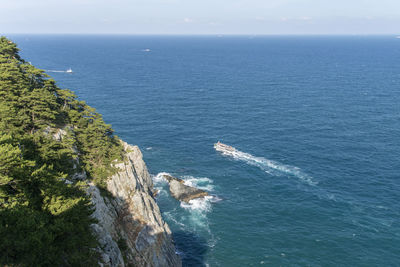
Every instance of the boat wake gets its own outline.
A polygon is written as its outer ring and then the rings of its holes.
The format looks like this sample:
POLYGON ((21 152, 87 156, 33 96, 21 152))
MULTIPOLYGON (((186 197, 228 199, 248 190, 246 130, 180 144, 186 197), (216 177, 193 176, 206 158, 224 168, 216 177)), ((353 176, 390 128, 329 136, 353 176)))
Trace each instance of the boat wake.
POLYGON ((48 72, 53 73, 71 73, 73 72, 72 69, 68 69, 66 70, 45 70, 45 72, 50 73, 48 72))
POLYGON ((243 161, 250 165, 256 166, 268 173, 275 176, 289 175, 294 176, 300 179, 301 181, 313 186, 315 186, 318 182, 313 181, 311 176, 303 172, 300 168, 293 166, 283 164, 276 161, 271 160, 261 157, 257 157, 247 153, 238 150, 230 146, 217 142, 219 143, 214 144, 214 148, 218 151, 222 153, 223 155, 233 157, 234 159, 243 161))

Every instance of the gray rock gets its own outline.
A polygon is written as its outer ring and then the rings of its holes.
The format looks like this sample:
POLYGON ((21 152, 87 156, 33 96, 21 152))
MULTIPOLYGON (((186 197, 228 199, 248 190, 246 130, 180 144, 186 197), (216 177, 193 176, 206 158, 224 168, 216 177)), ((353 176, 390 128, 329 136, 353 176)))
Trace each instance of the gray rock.
POLYGON ((100 251, 103 261, 110 259, 110 263, 102 262, 106 265, 111 266, 125 266, 129 265, 138 266, 181 266, 181 261, 178 255, 176 255, 169 227, 163 220, 158 206, 153 197, 153 185, 151 177, 143 160, 140 149, 136 146, 131 146, 124 142, 122 143, 126 152, 126 160, 115 165, 120 171, 107 180, 107 189, 113 196, 109 198, 100 196, 98 188, 92 189, 93 185, 89 187, 88 191, 92 197, 92 201, 96 208, 96 210, 93 215, 99 222, 93 227, 98 235, 101 245, 100 251), (121 241, 127 244, 122 252, 121 248, 115 247, 114 243, 118 245, 121 241), (107 238, 111 237, 112 242, 107 238))
POLYGON ((200 198, 204 197, 209 195, 206 191, 193 187, 185 185, 183 180, 177 178, 172 176, 166 175, 164 175, 164 177, 169 183, 169 188, 172 196, 178 200, 186 202, 188 202, 193 199, 200 198))
POLYGON ((70 128, 71 127, 67 126, 62 129, 57 129, 55 133, 53 135, 53 139, 57 140, 58 141, 62 141, 62 140, 67 134, 67 130, 70 130, 70 128))
MULTIPOLYGON (((100 256, 98 264, 102 266, 147 266, 155 267, 182 266, 181 259, 176 255, 169 227, 163 220, 158 206, 153 196, 153 183, 139 148, 122 142, 126 155, 125 161, 114 165, 120 170, 108 179, 106 185, 107 189, 106 196, 102 195, 100 190, 93 183, 88 183, 87 192, 90 196, 95 209, 92 215, 99 222, 92 225, 92 230, 96 235, 100 245, 97 249, 100 256)), ((44 134, 56 140, 61 142, 66 138, 73 138, 76 142, 73 128, 66 126, 61 129, 56 129, 48 127, 44 130, 44 134)), ((75 171, 65 182, 70 183, 80 180, 87 180, 85 170, 80 170, 79 153, 77 147, 74 143, 71 148, 75 156, 72 163, 75 171)))
POLYGON ((114 209, 109 206, 109 203, 107 204, 101 195, 99 190, 94 184, 90 184, 87 190, 92 199, 92 203, 95 205, 95 210, 92 216, 100 222, 97 224, 92 224, 92 230, 97 236, 100 246, 98 250, 101 256, 103 263, 107 266, 125 266, 122 254, 116 242, 112 237, 112 235, 116 236, 117 232, 114 228, 114 221, 117 215, 114 209))

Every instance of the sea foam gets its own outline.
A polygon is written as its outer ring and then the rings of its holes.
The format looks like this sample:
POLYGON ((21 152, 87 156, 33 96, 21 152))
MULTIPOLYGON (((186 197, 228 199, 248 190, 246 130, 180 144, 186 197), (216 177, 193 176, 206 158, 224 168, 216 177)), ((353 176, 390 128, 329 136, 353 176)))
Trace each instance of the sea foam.
MULTIPOLYGON (((193 231, 200 228, 209 232, 210 232, 207 215, 208 213, 212 212, 212 203, 221 201, 221 199, 212 195, 191 200, 188 203, 184 202, 180 202, 180 205, 171 210, 163 212, 168 220, 176 225, 183 230, 188 231, 193 231)), ((179 177, 183 180, 185 185, 195 187, 206 191, 210 193, 214 190, 213 180, 207 177, 196 177, 188 175, 179 177)), ((159 190, 159 201, 168 201, 171 197, 168 192, 167 186, 168 184, 164 176, 167 175, 172 176, 170 173, 162 172, 152 177, 156 189, 159 190)))
POLYGON ((184 184, 188 186, 194 187, 207 191, 213 191, 214 187, 213 182, 214 181, 209 178, 205 177, 203 177, 184 176, 181 178, 184 180, 184 184))
POLYGON ((210 212, 212 208, 211 204, 213 197, 214 196, 206 196, 203 198, 199 198, 190 200, 189 203, 183 202, 181 202, 180 206, 183 208, 196 211, 205 212, 210 212))
POLYGON ((224 155, 233 157, 234 159, 243 161, 250 165, 256 166, 268 173, 275 176, 280 176, 286 174, 294 176, 298 178, 302 181, 308 184, 313 186, 317 184, 317 182, 313 181, 312 177, 305 173, 299 168, 294 166, 284 164, 262 157, 257 157, 252 155, 248 153, 243 152, 236 149, 231 150, 233 151, 229 150, 224 151, 218 150, 224 155))
POLYGON ((167 176, 171 176, 171 174, 166 172, 161 172, 157 174, 158 175, 153 176, 153 182, 157 184, 161 183, 165 183, 168 181, 164 178, 165 174, 167 176))
MULTIPOLYGON (((194 199, 189 201, 188 203, 182 202, 180 206, 185 209, 203 211, 208 213, 211 209, 211 202, 218 202, 222 200, 216 196, 205 196, 207 197, 194 199)), ((213 180, 207 177, 196 177, 188 175, 180 177, 184 182, 185 185, 201 189, 210 193, 214 190, 213 180)), ((164 176, 174 176, 169 173, 165 172, 161 172, 152 177, 154 182, 155 188, 161 192, 166 192, 165 186, 168 184, 164 176)))

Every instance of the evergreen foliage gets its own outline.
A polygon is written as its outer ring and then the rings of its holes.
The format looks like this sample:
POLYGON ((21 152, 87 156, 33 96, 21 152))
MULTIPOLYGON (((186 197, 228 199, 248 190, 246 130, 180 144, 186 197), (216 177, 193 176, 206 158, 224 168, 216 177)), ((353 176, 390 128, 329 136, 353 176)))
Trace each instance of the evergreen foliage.
POLYGON ((99 185, 104 187, 106 178, 115 171, 110 164, 115 160, 122 160, 122 146, 109 125, 105 124, 100 114, 82 101, 78 100, 72 91, 60 89, 42 70, 37 69, 20 58, 16 44, 4 37, 0 37, 0 266, 89 266, 96 265, 98 261, 95 249, 98 244, 90 229, 90 225, 95 222, 91 217, 93 210, 89 197, 85 193, 85 183, 76 181, 71 184, 66 182, 76 172, 85 170, 89 178, 99 185), (53 137, 63 129, 60 139, 53 137))

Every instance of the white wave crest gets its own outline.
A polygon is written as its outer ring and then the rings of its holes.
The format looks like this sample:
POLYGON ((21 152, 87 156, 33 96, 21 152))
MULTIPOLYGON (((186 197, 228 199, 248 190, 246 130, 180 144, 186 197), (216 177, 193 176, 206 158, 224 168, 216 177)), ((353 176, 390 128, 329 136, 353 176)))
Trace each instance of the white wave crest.
POLYGON ((296 177, 310 185, 315 185, 318 183, 314 181, 313 182, 312 177, 303 172, 300 168, 293 166, 283 164, 276 161, 271 160, 261 157, 257 157, 247 153, 234 149, 232 150, 228 150, 224 151, 218 150, 224 155, 233 157, 235 159, 243 161, 251 165, 256 166, 260 168, 266 172, 272 175, 279 176, 283 174, 287 174, 292 175, 296 177))
POLYGON ((207 213, 211 211, 212 209, 211 201, 213 198, 213 196, 206 196, 203 198, 199 198, 190 200, 189 203, 183 202, 181 202, 180 206, 185 209, 202 212, 202 213, 205 212, 207 213))
MULTIPOLYGON (((221 201, 221 199, 216 196, 204 196, 206 197, 190 200, 188 203, 184 202, 180 202, 180 207, 185 211, 186 211, 184 216, 180 215, 175 218, 172 214, 178 215, 179 211, 174 209, 173 211, 163 213, 168 217, 168 219, 181 227, 184 225, 190 227, 206 229, 209 231, 208 223, 207 214, 212 211, 212 203, 221 201)), ((209 178, 205 177, 181 176, 182 180, 183 180, 185 185, 194 187, 210 192, 214 190, 213 184, 213 180, 209 178)), ((161 172, 156 175, 152 177, 156 189, 159 190, 159 195, 161 199, 169 198, 170 193, 167 193, 168 189, 166 189, 168 183, 164 176, 173 176, 169 173, 165 172, 161 172)))
POLYGON ((165 183, 168 181, 164 178, 165 174, 167 176, 171 176, 171 174, 166 172, 161 172, 156 175, 152 177, 155 184, 165 183))
MULTIPOLYGON (((210 242, 209 247, 214 246, 217 242, 211 232, 209 224, 208 216, 212 211, 213 203, 221 201, 221 199, 215 196, 208 196, 191 200, 188 203, 184 202, 180 202, 179 206, 176 205, 177 201, 173 200, 168 188, 168 183, 164 176, 167 175, 172 176, 170 173, 162 172, 152 177, 156 189, 160 190, 157 201, 161 203, 167 204, 166 207, 170 207, 169 210, 163 211, 163 215, 168 223, 172 226, 186 232, 193 232, 195 233, 200 232, 204 233, 205 231, 210 237, 210 242)), ((213 191, 212 179, 205 177, 181 176, 181 177, 186 185, 193 186, 208 191, 213 191)), ((176 252, 180 254, 180 251, 176 252)))
POLYGON ((184 180, 184 184, 188 186, 194 187, 207 191, 213 191, 214 187, 212 183, 213 183, 213 180, 209 178, 205 177, 199 177, 187 176, 183 176, 182 179, 184 180))

